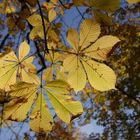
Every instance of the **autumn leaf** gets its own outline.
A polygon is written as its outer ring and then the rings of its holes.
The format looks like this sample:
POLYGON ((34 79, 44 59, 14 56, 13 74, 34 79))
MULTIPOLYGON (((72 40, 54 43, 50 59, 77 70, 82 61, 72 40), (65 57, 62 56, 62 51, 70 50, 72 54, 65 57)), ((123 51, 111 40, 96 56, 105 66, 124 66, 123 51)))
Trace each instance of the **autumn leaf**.
POLYGON ((16 6, 12 3, 8 2, 8 3, 4 1, 2 2, 0 2, 0 13, 3 14, 9 14, 17 12, 16 11, 16 6))
POLYGON ((63 66, 63 71, 68 73, 67 77, 68 81, 74 89, 78 90, 82 90, 84 87, 87 81, 96 89, 101 91, 105 91, 111 89, 115 89, 116 76, 112 69, 107 66, 107 65, 100 63, 100 60, 106 60, 107 56, 107 55, 112 48, 119 40, 118 38, 113 36, 109 35, 104 36, 98 39, 98 38, 100 34, 100 25, 92 20, 88 19, 86 19, 81 23, 80 30, 80 38, 78 35, 77 31, 74 29, 69 29, 67 35, 67 39, 69 43, 73 48, 72 50, 66 52, 66 59, 64 59, 63 66))
POLYGON ((25 120, 29 115, 30 119, 30 123, 31 129, 32 129, 37 132, 39 132, 51 130, 52 115, 49 111, 50 106, 48 104, 48 100, 45 99, 45 96, 48 96, 48 98, 51 104, 59 118, 63 121, 67 123, 70 123, 70 119, 72 115, 74 115, 81 114, 83 110, 82 107, 81 103, 79 101, 75 101, 69 94, 69 84, 61 80, 53 80, 55 81, 50 81, 41 86, 41 88, 39 84, 34 84, 30 83, 20 82, 12 86, 11 85, 11 90, 7 93, 11 96, 17 97, 13 100, 12 100, 5 105, 3 118, 6 120, 10 119, 11 120, 21 121, 25 120), (34 103, 33 109, 32 111, 32 106, 34 103))
POLYGON ((49 22, 51 22, 56 18, 57 14, 55 10, 53 9, 52 9, 48 11, 48 14, 49 22))
POLYGON ((9 102, 10 103, 5 104, 4 109, 3 119, 6 120, 7 120, 22 121, 27 118, 27 114, 30 110, 33 103, 36 97, 37 88, 35 84, 28 83, 22 82, 20 82, 16 84, 11 86, 11 90, 7 93, 11 96, 17 97, 9 102))
POLYGON ((18 58, 15 54, 13 50, 12 49, 9 53, 2 55, 4 54, 1 54, 0 61, 0 88, 3 89, 8 90, 10 85, 16 83, 16 81, 20 80, 25 81, 31 83, 38 83, 39 81, 39 80, 36 74, 36 69, 34 65, 32 64, 34 57, 27 57, 27 54, 28 56, 30 50, 30 46, 24 40, 19 47, 19 53, 18 58))
POLYGON ((61 80, 54 80, 56 81, 48 82, 44 87, 44 88, 53 107, 56 113, 60 119, 67 123, 71 123, 70 122, 71 115, 74 115, 81 114, 83 111, 81 103, 78 101, 74 101, 71 96, 69 96, 67 91, 69 87, 69 85, 65 82, 61 80))
POLYGON ((113 12, 119 8, 120 4, 120 0, 114 0, 116 1, 112 0, 88 0, 88 1, 90 5, 91 6, 95 7, 95 8, 109 12, 113 12))
POLYGON ((111 17, 110 17, 106 14, 103 13, 105 12, 101 12, 97 10, 92 11, 94 12, 94 17, 96 21, 100 23, 105 22, 103 23, 111 24, 112 22, 111 17))
POLYGON ((48 13, 48 17, 50 22, 51 22, 55 19, 58 14, 64 15, 63 7, 64 9, 64 7, 60 5, 59 5, 58 1, 59 2, 58 0, 51 0, 48 2, 43 2, 42 7, 43 5, 43 7, 48 13))
MULTIPOLYGON (((27 19, 29 23, 33 26, 33 28, 30 33, 30 38, 33 40, 37 38, 39 38, 43 39, 44 38, 44 34, 43 27, 44 29, 41 17, 39 14, 34 14, 32 15, 28 18, 27 19)), ((45 27, 46 32, 48 28, 48 26, 49 24, 45 18, 44 17, 45 27)))
POLYGON ((45 70, 44 69, 43 80, 47 81, 55 79, 54 78, 53 74, 54 75, 56 76, 56 79, 61 79, 66 80, 66 77, 65 76, 60 70, 61 65, 60 65, 62 62, 64 58, 64 55, 63 57, 62 53, 50 51, 49 54, 46 55, 46 59, 49 64, 49 65, 45 70))
POLYGON ((140 2, 140 0, 127 0, 128 3, 131 4, 137 3, 140 2))
POLYGON ((30 117, 30 124, 29 122, 31 129, 32 127, 32 130, 39 133, 39 132, 44 131, 42 132, 47 131, 52 129, 52 125, 51 124, 53 121, 53 119, 48 107, 47 103, 46 105, 46 100, 42 92, 41 92, 38 97, 36 101, 34 109, 33 109, 31 114, 30 117))

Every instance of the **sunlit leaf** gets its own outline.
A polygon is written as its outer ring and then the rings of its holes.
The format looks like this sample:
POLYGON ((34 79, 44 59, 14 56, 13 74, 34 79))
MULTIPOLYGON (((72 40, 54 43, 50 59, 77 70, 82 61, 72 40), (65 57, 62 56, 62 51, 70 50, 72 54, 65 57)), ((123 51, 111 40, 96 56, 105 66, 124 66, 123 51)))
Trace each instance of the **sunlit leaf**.
POLYGON ((128 3, 131 4, 137 3, 140 2, 140 0, 127 0, 128 3))
POLYGON ((48 14, 49 22, 51 22, 56 18, 57 14, 55 10, 54 9, 50 9, 52 10, 49 10, 48 14))
MULTIPOLYGON (((30 33, 30 38, 33 40, 37 38, 42 38, 43 40, 44 36, 44 32, 43 27, 44 29, 42 21, 41 16, 37 14, 34 14, 32 15, 28 18, 27 19, 28 21, 33 27, 32 31, 30 33)), ((44 17, 45 27, 46 32, 49 24, 47 21, 47 19, 46 21, 44 17)))
POLYGON ((83 111, 81 103, 78 101, 74 101, 71 96, 69 96, 67 91, 66 89, 68 88, 68 84, 62 81, 61 81, 57 80, 59 81, 54 81, 53 83, 53 81, 49 83, 44 87, 51 103, 57 114, 59 118, 63 120, 64 122, 69 123, 70 121, 71 115, 74 115, 82 113, 83 111), (60 91, 62 90, 63 92, 60 91))
POLYGON ((4 113, 3 117, 5 120, 8 119, 18 121, 24 121, 22 120, 26 119, 27 115, 30 110, 33 103, 35 99, 37 90, 36 86, 33 84, 26 83, 22 82, 23 83, 18 83, 18 84, 11 87, 11 91, 9 91, 9 95, 14 97, 16 98, 12 100, 4 106, 4 113))
POLYGON ((50 53, 46 55, 46 58, 49 63, 50 63, 49 67, 46 67, 48 68, 44 70, 43 79, 43 80, 48 81, 54 79, 53 75, 54 76, 55 74, 57 80, 59 76, 59 79, 61 79, 65 80, 64 75, 60 70, 60 63, 58 62, 62 62, 64 58, 64 57, 61 53, 55 52, 51 52, 50 50, 50 53), (61 74, 61 78, 60 76, 61 74))
POLYGON ((16 6, 12 3, 8 2, 10 3, 4 1, 0 3, 0 13, 3 14, 10 14, 16 12, 16 6))
POLYGON ((86 54, 94 58, 104 60, 106 59, 107 55, 112 48, 116 43, 120 41, 118 38, 110 35, 105 35, 107 36, 104 36, 98 39, 97 41, 84 51, 86 54))
POLYGON ((30 49, 29 45, 24 41, 25 42, 22 42, 19 48, 19 57, 17 57, 13 51, 13 50, 7 54, 6 54, 0 58, 0 80, 1 80, 0 84, 0 88, 5 89, 9 89, 9 85, 16 83, 16 81, 20 80, 25 81, 31 83, 38 83, 39 81, 39 80, 36 74, 36 69, 32 62, 34 58, 35 57, 27 57, 28 53, 29 53, 30 49))
POLYGON ((107 56, 107 55, 115 44, 120 41, 118 38, 110 35, 104 36, 98 39, 100 32, 100 25, 92 20, 88 19, 86 19, 81 23, 80 30, 80 40, 78 43, 78 39, 75 38, 79 36, 77 34, 75 37, 76 31, 72 29, 68 30, 67 39, 73 48, 74 49, 66 51, 66 58, 64 59, 63 66, 63 71, 68 74, 67 75, 67 80, 75 90, 82 90, 86 84, 87 80, 88 80, 91 85, 96 89, 101 91, 105 91, 111 89, 115 89, 116 76, 112 69, 107 66, 104 64, 99 63, 98 60, 105 60, 107 56), (96 59, 96 61, 91 59, 94 58, 96 59))
POLYGON ((49 130, 49 132, 52 128, 51 122, 53 121, 52 116, 50 113, 49 109, 46 103, 46 100, 42 92, 41 92, 37 98, 34 109, 33 109, 31 114, 30 117, 30 126, 33 131, 34 129, 34 131, 39 133, 40 132, 44 132, 49 130))
POLYGON ((104 64, 99 63, 91 60, 87 61, 82 61, 83 64, 85 69, 88 76, 88 79, 91 85, 96 89, 102 91, 106 90, 115 89, 116 77, 116 76, 113 70, 104 64))
POLYGON ((67 40, 72 47, 73 45, 74 50, 77 51, 78 51, 79 43, 79 37, 78 32, 74 29, 70 28, 67 33, 67 40))
POLYGON ((81 63, 79 59, 76 55, 71 55, 65 59, 63 64, 64 68, 63 70, 66 72, 68 72, 67 79, 70 84, 72 87, 73 88, 76 90, 80 90, 84 88, 86 81, 86 74, 85 74, 81 63))
POLYGON ((15 98, 9 101, 4 107, 4 117, 3 115, 4 120, 8 120, 21 121, 25 120, 28 116, 30 117, 30 121, 31 129, 32 129, 37 132, 47 131, 51 131, 52 114, 49 112, 50 106, 47 105, 47 101, 48 102, 45 98, 44 93, 48 96, 50 102, 56 113, 60 119, 67 123, 69 123, 72 115, 74 115, 81 114, 83 110, 81 103, 79 101, 75 101, 69 94, 69 88, 70 88, 69 84, 64 81, 60 80, 53 80, 55 81, 51 81, 47 82, 40 87, 40 85, 38 84, 24 83, 26 82, 20 82, 11 86, 11 91, 7 92, 10 96, 15 97, 15 98), (45 90, 45 93, 42 92, 45 90))
POLYGON ((100 33, 101 28, 100 30, 100 24, 95 22, 96 21, 94 21, 90 19, 87 19, 83 21, 80 26, 80 41, 79 45, 81 49, 82 48, 86 47, 92 43, 92 42, 97 41, 95 40, 99 37, 100 33))

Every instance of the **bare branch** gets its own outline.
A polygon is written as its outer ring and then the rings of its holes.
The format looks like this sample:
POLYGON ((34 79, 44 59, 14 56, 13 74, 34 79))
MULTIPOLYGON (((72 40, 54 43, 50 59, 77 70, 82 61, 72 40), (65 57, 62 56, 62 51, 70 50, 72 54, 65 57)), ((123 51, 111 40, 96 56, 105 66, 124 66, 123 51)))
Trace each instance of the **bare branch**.
POLYGON ((48 54, 49 52, 47 44, 47 39, 46 30, 44 18, 42 10, 40 5, 39 0, 37 0, 37 2, 39 9, 42 21, 43 30, 44 34, 45 46, 45 52, 46 50, 48 54))
POLYGON ((133 100, 139 104, 140 104, 140 100, 139 100, 135 97, 129 94, 122 89, 118 86, 115 87, 119 90, 117 91, 120 91, 124 96, 125 94, 128 98, 133 100))
POLYGON ((0 48, 1 50, 4 45, 9 36, 9 33, 7 33, 2 41, 0 45, 0 48))

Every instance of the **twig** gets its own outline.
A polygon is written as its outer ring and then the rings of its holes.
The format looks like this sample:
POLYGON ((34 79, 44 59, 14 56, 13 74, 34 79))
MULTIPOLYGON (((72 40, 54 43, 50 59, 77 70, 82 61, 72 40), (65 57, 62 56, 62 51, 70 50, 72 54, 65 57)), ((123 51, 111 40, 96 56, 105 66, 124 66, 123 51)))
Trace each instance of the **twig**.
POLYGON ((76 7, 76 8, 78 12, 82 18, 83 19, 85 19, 83 15, 77 6, 76 7))
POLYGON ((140 101, 138 99, 131 95, 126 92, 118 86, 115 87, 119 90, 117 91, 119 91, 124 95, 125 95, 130 99, 132 99, 139 104, 140 104, 140 101))
POLYGON ((45 49, 47 52, 48 54, 49 52, 47 44, 47 39, 45 38, 47 38, 46 34, 46 30, 45 23, 42 10, 40 5, 39 0, 37 0, 37 2, 39 9, 42 21, 43 30, 44 34, 45 45, 45 49))
POLYGON ((37 73, 39 73, 45 69, 46 67, 45 60, 43 56, 41 55, 40 50, 38 46, 36 41, 34 41, 34 42, 36 49, 37 54, 40 59, 40 60, 42 64, 42 68, 37 71, 37 73))
MULTIPOLYGON (((42 68, 37 71, 37 74, 44 70, 46 67, 45 60, 41 53, 40 54, 40 50, 36 41, 33 41, 36 49, 36 52, 42 64, 42 68)), ((32 27, 29 23, 29 29, 32 30, 32 27)), ((30 40, 29 37, 29 32, 27 35, 28 40, 30 40)))
POLYGON ((63 3, 61 0, 59 0, 60 4, 66 9, 68 9, 63 3))
POLYGON ((2 41, 0 45, 0 47, 1 49, 4 45, 9 36, 9 34, 8 32, 2 41))

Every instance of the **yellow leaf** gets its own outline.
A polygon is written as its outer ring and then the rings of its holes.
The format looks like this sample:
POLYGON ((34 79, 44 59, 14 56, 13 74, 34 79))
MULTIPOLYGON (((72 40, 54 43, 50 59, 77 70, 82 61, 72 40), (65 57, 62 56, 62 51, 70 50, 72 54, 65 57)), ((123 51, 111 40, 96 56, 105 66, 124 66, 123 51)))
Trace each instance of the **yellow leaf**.
POLYGON ((26 41, 25 41, 21 43, 19 49, 19 59, 20 61, 24 59, 22 58, 24 58, 28 55, 30 51, 30 47, 27 43, 26 41))
POLYGON ((81 49, 82 49, 86 47, 96 40, 99 36, 100 34, 100 29, 101 31, 99 23, 97 23, 94 21, 90 19, 87 19, 83 21, 80 26, 80 44, 79 44, 81 49))
POLYGON ((50 131, 52 128, 51 122, 53 121, 52 116, 50 113, 49 109, 46 103, 46 100, 42 92, 41 92, 37 98, 35 106, 30 116, 30 123, 29 123, 32 130, 39 133, 42 132, 50 131))
POLYGON ((43 5, 43 9, 44 7, 47 11, 53 9, 55 7, 53 3, 43 2, 42 7, 43 5))
POLYGON ((51 130, 51 127, 52 117, 48 109, 52 106, 47 106, 46 102, 47 100, 45 99, 42 91, 44 91, 47 95, 53 107, 59 118, 65 122, 69 123, 71 118, 71 115, 74 115, 81 114, 83 110, 81 103, 79 101, 75 101, 69 94, 69 84, 64 81, 60 80, 53 80, 55 81, 50 81, 41 86, 38 84, 34 84, 22 82, 20 82, 10 87, 12 89, 8 92, 7 93, 11 96, 16 98, 13 99, 5 105, 4 112, 4 120, 11 119, 9 120, 23 121, 28 116, 30 116, 30 124, 32 129, 37 132, 51 130), (37 91, 39 95, 36 99, 37 91), (33 108, 32 112, 31 109, 31 108, 33 108), (31 105, 35 104, 34 105, 34 106, 31 105))
POLYGON ((3 14, 10 14, 16 12, 16 6, 12 3, 3 1, 3 2, 0 3, 0 13, 3 14))
POLYGON ((30 50, 29 46, 25 41, 23 42, 22 42, 19 48, 19 55, 18 59, 13 51, 13 50, 7 54, 6 54, 0 58, 0 80, 1 80, 0 84, 0 88, 7 90, 9 89, 9 85, 16 83, 16 81, 21 80, 31 83, 39 83, 39 79, 35 73, 32 72, 36 70, 36 69, 32 62, 34 58, 35 57, 28 57, 27 59, 27 56, 30 50))
POLYGON ((137 3, 140 2, 140 0, 127 0, 128 3, 131 4, 137 3))
POLYGON ((89 81, 92 86, 96 89, 102 91, 106 91, 111 89, 115 89, 116 77, 116 76, 113 70, 104 64, 99 63, 91 60, 87 61, 82 61, 83 64, 87 74, 88 78, 89 81))
POLYGON ((20 82, 10 87, 12 89, 7 93, 11 96, 15 98, 6 104, 4 110, 4 120, 10 119, 11 120, 23 121, 29 114, 31 107, 33 104, 35 100, 36 100, 35 106, 34 106, 30 116, 30 124, 32 129, 37 132, 51 130, 51 126, 52 118, 51 114, 49 112, 49 108, 46 103, 46 100, 42 92, 42 89, 45 89, 47 95, 55 111, 60 119, 61 119, 66 122, 69 123, 71 118, 71 115, 76 115, 82 113, 83 109, 81 103, 78 101, 74 101, 70 95, 69 97, 69 84, 64 81, 60 80, 54 80, 56 81, 51 81, 46 83, 40 88, 40 84, 34 84, 22 82, 20 82), (36 98, 36 93, 40 91, 41 90, 38 97, 36 98))
POLYGON ((110 90, 111 89, 115 89, 116 76, 112 69, 105 65, 98 62, 98 61, 105 60, 109 52, 116 43, 120 41, 118 38, 110 35, 104 36, 98 39, 100 32, 100 25, 92 20, 88 19, 86 19, 81 23, 80 28, 80 41, 76 40, 77 41, 73 40, 77 37, 78 38, 77 34, 76 37, 72 37, 72 35, 74 36, 74 31, 76 34, 76 31, 70 29, 73 33, 69 34, 67 37, 68 42, 72 45, 72 49, 67 50, 64 52, 66 57, 63 62, 63 70, 67 75, 67 80, 75 90, 82 90, 84 87, 87 81, 96 89, 102 91, 110 90), (80 49, 77 49, 77 47, 80 42, 80 49))
POLYGON ((53 79, 53 75, 54 69, 53 71, 53 66, 46 68, 43 73, 42 79, 45 81, 51 81, 53 79))
POLYGON ((79 43, 79 37, 78 32, 74 29, 70 28, 67 33, 67 40, 71 46, 72 46, 76 53, 78 51, 79 43))
POLYGON ((57 14, 55 10, 54 9, 50 9, 52 10, 49 10, 48 14, 49 22, 51 22, 56 18, 57 14))
POLYGON ((48 83, 46 87, 45 88, 47 94, 52 105, 55 110, 55 111, 60 119, 67 123, 69 123, 71 118, 71 115, 75 115, 80 114, 84 111, 83 110, 81 103, 78 101, 74 101, 69 95, 65 95, 68 94, 67 90, 64 88, 68 86, 67 83, 65 83, 61 81, 57 80, 58 81, 48 83), (60 92, 62 91, 57 89, 63 89, 63 92, 60 92))
POLYGON ((25 83, 21 82, 23 83, 19 83, 18 86, 15 85, 11 87, 13 89, 7 93, 9 94, 9 95, 14 97, 16 98, 12 100, 4 106, 4 113, 3 118, 6 120, 7 119, 19 121, 24 121, 22 120, 26 119, 28 113, 32 105, 34 100, 35 100, 37 90, 35 85, 33 84, 27 83, 29 84, 25 83))
POLYGON ((105 35, 107 36, 104 36, 100 38, 93 44, 84 51, 84 53, 94 58, 101 60, 105 60, 107 56, 107 55, 115 44, 120 41, 118 38, 110 35, 105 35))
POLYGON ((83 89, 86 83, 86 74, 85 74, 81 63, 79 59, 76 55, 70 55, 70 56, 65 59, 64 58, 63 67, 64 69, 63 70, 64 72, 68 72, 67 79, 68 82, 72 87, 73 88, 76 90, 80 90, 83 89))
MULTIPOLYGON (((34 14, 32 15, 28 18, 27 19, 29 23, 33 26, 39 26, 37 25, 42 24, 42 20, 40 15, 38 14, 34 14)), ((46 21, 45 20, 45 22, 46 22, 46 21)))
POLYGON ((29 37, 33 40, 35 39, 42 38, 43 40, 44 37, 43 26, 41 25, 34 27, 30 33, 29 37))
POLYGON ((68 83, 62 80, 52 80, 54 81, 50 81, 45 84, 45 88, 48 90, 55 92, 59 94, 59 93, 62 94, 68 94, 69 92, 68 91, 69 87, 70 87, 68 83))
POLYGON ((54 30, 56 29, 50 28, 48 30, 48 35, 52 41, 57 42, 59 42, 60 38, 59 39, 59 35, 57 31, 54 30))
MULTIPOLYGON (((32 15, 28 18, 27 19, 29 23, 33 26, 34 26, 34 27, 30 33, 30 38, 33 40, 39 37, 43 39, 44 37, 43 25, 42 21, 41 16, 37 14, 34 14, 32 15)), ((46 32, 47 31, 49 23, 45 20, 45 19, 44 17, 45 27, 46 32)))
POLYGON ((50 66, 48 68, 44 70, 43 75, 43 80, 48 81, 53 80, 54 79, 53 74, 55 74, 56 75, 56 79, 59 79, 57 78, 58 76, 60 80, 61 79, 64 78, 63 80, 65 80, 64 75, 65 74, 61 73, 60 69, 60 65, 59 62, 62 62, 64 58, 64 57, 61 53, 55 52, 55 53, 50 51, 49 54, 48 54, 45 56, 48 62, 50 62, 50 66), (61 74, 62 77, 60 77, 61 74))

